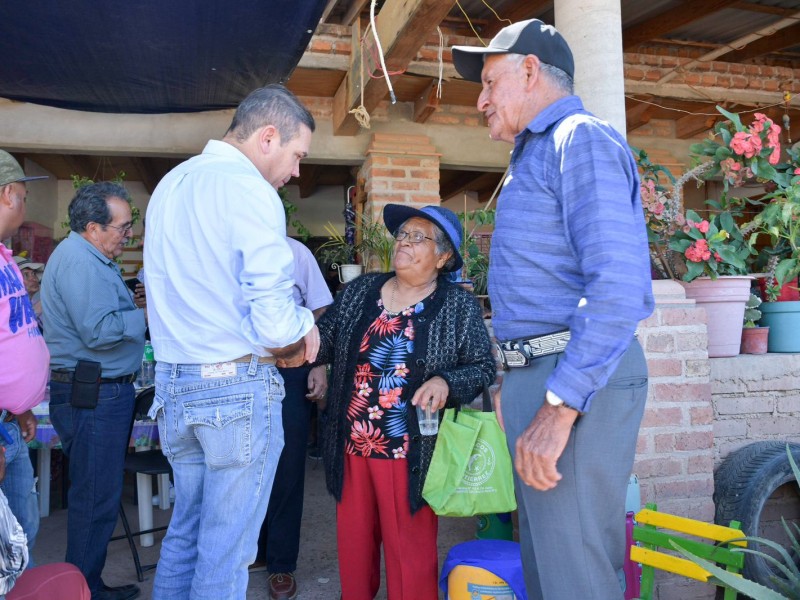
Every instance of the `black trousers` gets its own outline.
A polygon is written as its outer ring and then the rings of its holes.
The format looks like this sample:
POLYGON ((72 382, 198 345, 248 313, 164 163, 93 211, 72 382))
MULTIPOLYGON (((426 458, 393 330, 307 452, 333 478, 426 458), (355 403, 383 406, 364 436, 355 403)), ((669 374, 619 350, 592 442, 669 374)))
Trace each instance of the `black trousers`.
POLYGON ((291 573, 296 570, 299 551, 300 530, 303 508, 305 465, 312 402, 305 397, 308 392, 307 380, 309 367, 279 368, 285 384, 285 397, 282 403, 282 420, 284 432, 284 446, 278 464, 270 498, 266 517, 262 525, 258 543, 257 560, 266 561, 268 572, 273 573, 291 573))

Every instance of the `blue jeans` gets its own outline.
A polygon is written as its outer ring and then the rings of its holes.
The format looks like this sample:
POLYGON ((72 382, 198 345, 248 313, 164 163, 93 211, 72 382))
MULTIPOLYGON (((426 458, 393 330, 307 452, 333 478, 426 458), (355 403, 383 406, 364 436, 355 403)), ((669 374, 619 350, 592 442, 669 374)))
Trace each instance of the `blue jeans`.
MULTIPOLYGON (((28 448, 22 437, 20 428, 16 420, 2 424, 13 439, 13 445, 8 445, 4 441, 0 444, 6 447, 6 475, 0 486, 8 501, 10 509, 21 525, 26 535, 29 554, 29 562, 27 568, 35 566, 32 553, 39 527, 40 516, 38 502, 38 495, 35 489, 33 469, 28 448)), ((39 477, 50 477, 48 473, 39 477)))
POLYGON ((123 485, 124 461, 129 442, 128 437, 133 416, 135 391, 132 384, 101 384, 97 406, 93 409, 74 408, 70 405, 71 383, 50 382, 50 413, 51 421, 61 441, 63 450, 69 461, 70 488, 68 494, 67 548, 66 560, 80 568, 94 596, 103 586, 101 575, 106 559, 108 543, 117 522, 123 485))
POLYGON ((283 445, 280 405, 285 392, 282 380, 274 365, 250 363, 235 363, 235 374, 203 378, 202 365, 183 365, 158 362, 156 368, 156 396, 151 416, 157 416, 162 449, 173 467, 176 499, 168 531, 163 541, 153 589, 153 600, 245 599, 248 580, 247 566, 255 559, 259 525, 264 519, 276 468, 283 445))

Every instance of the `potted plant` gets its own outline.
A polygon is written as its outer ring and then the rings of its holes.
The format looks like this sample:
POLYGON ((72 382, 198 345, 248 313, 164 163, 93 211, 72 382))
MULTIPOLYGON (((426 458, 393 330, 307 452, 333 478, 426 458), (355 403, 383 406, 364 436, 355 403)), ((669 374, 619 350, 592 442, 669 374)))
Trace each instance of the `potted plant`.
POLYGON ((383 223, 361 213, 356 220, 356 228, 355 243, 350 244, 346 237, 335 228, 330 222, 325 225, 325 229, 329 237, 317 250, 315 254, 319 262, 338 270, 340 282, 345 283, 363 273, 365 269, 386 272, 391 270, 394 245, 394 240, 388 233, 383 223))
POLYGON ((676 180, 666 168, 651 163, 645 152, 639 150, 638 159, 642 173, 641 195, 648 231, 654 275, 681 280, 687 296, 706 308, 709 357, 735 356, 740 353, 741 333, 745 303, 749 295, 750 281, 747 260, 754 253, 737 224, 736 217, 741 211, 741 202, 724 196, 721 200, 708 202, 711 213, 707 219, 692 210, 682 211, 682 187, 692 178, 702 181, 702 175, 713 167, 709 164, 701 163, 676 180), (664 179, 673 185, 666 188, 664 179))
MULTIPOLYGON (((650 163, 643 151, 637 156, 642 173, 642 198, 656 274, 688 282, 687 297, 696 297, 690 287, 706 285, 706 279, 716 280, 724 276, 749 274, 757 263, 764 266, 770 280, 774 277, 776 284, 769 287, 768 299, 772 299, 781 285, 795 277, 800 271, 800 171, 797 151, 789 151, 789 163, 781 163, 780 128, 762 113, 755 113, 750 125, 745 126, 738 115, 717 107, 726 119, 716 124, 711 136, 690 148, 696 164, 669 190, 663 187, 663 168, 650 163), (692 177, 700 182, 719 177, 724 185, 721 198, 707 201, 710 211, 708 218, 703 220, 696 212, 682 210, 682 186, 692 177), (734 189, 751 182, 764 185, 765 195, 756 199, 735 197, 734 189), (754 218, 747 221, 745 207, 756 213, 754 218)), ((800 315, 796 325, 787 329, 793 341, 800 338, 795 333, 800 325, 800 315)), ((764 303, 765 323, 771 310, 770 303, 764 303)), ((743 290, 741 313, 750 290, 743 290)), ((709 321, 709 336, 714 327, 709 321)), ((709 356, 719 356, 710 349, 709 356)))
POLYGON ((744 316, 744 323, 742 332, 741 351, 744 354, 765 354, 768 350, 768 345, 769 327, 756 325, 762 315, 758 307, 762 304, 762 300, 756 295, 751 293, 745 307, 744 316))

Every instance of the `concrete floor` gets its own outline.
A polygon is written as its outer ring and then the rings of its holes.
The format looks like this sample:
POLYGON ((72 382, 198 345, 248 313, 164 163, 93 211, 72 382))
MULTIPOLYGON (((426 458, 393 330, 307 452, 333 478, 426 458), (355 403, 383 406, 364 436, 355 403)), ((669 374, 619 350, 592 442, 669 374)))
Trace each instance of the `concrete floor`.
MULTIPOLYGON (((335 525, 335 503, 325 490, 322 464, 309 459, 307 463, 305 496, 300 555, 296 574, 299 591, 298 600, 336 600, 340 594, 335 525)), ((42 520, 34 554, 38 564, 60 561, 64 558, 66 542, 66 510, 57 510, 42 520)), ((121 540, 110 543, 103 579, 110 586, 136 582, 136 576, 132 558, 126 540, 121 540)), ((471 518, 440 518, 439 533, 440 566, 452 545, 475 538, 476 520, 471 518)), ((248 600, 267 600, 267 573, 263 572, 251 573, 247 596, 248 600)), ((139 548, 142 564, 157 562, 163 532, 155 534, 156 542, 152 548, 139 548)), ((150 600, 154 571, 145 572, 145 581, 140 584, 143 600, 150 600)), ((155 525, 167 524, 170 512, 154 509, 155 525)), ((126 511, 132 527, 136 528, 137 515, 136 506, 126 504, 126 511)), ((126 488, 123 499, 132 503, 132 489, 126 488)), ((383 586, 377 600, 385 600, 386 595, 383 586)), ((118 525, 118 534, 123 531, 118 525)))

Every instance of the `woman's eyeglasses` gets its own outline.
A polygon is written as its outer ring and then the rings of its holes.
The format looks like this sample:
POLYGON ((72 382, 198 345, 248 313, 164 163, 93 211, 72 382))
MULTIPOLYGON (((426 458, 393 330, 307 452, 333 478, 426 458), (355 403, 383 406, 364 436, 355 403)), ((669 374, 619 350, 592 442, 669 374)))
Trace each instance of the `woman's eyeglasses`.
POLYGON ((424 235, 421 231, 416 231, 408 232, 404 230, 398 230, 394 235, 395 240, 399 242, 406 240, 412 244, 417 244, 421 243, 424 239, 435 241, 434 239, 424 235))

